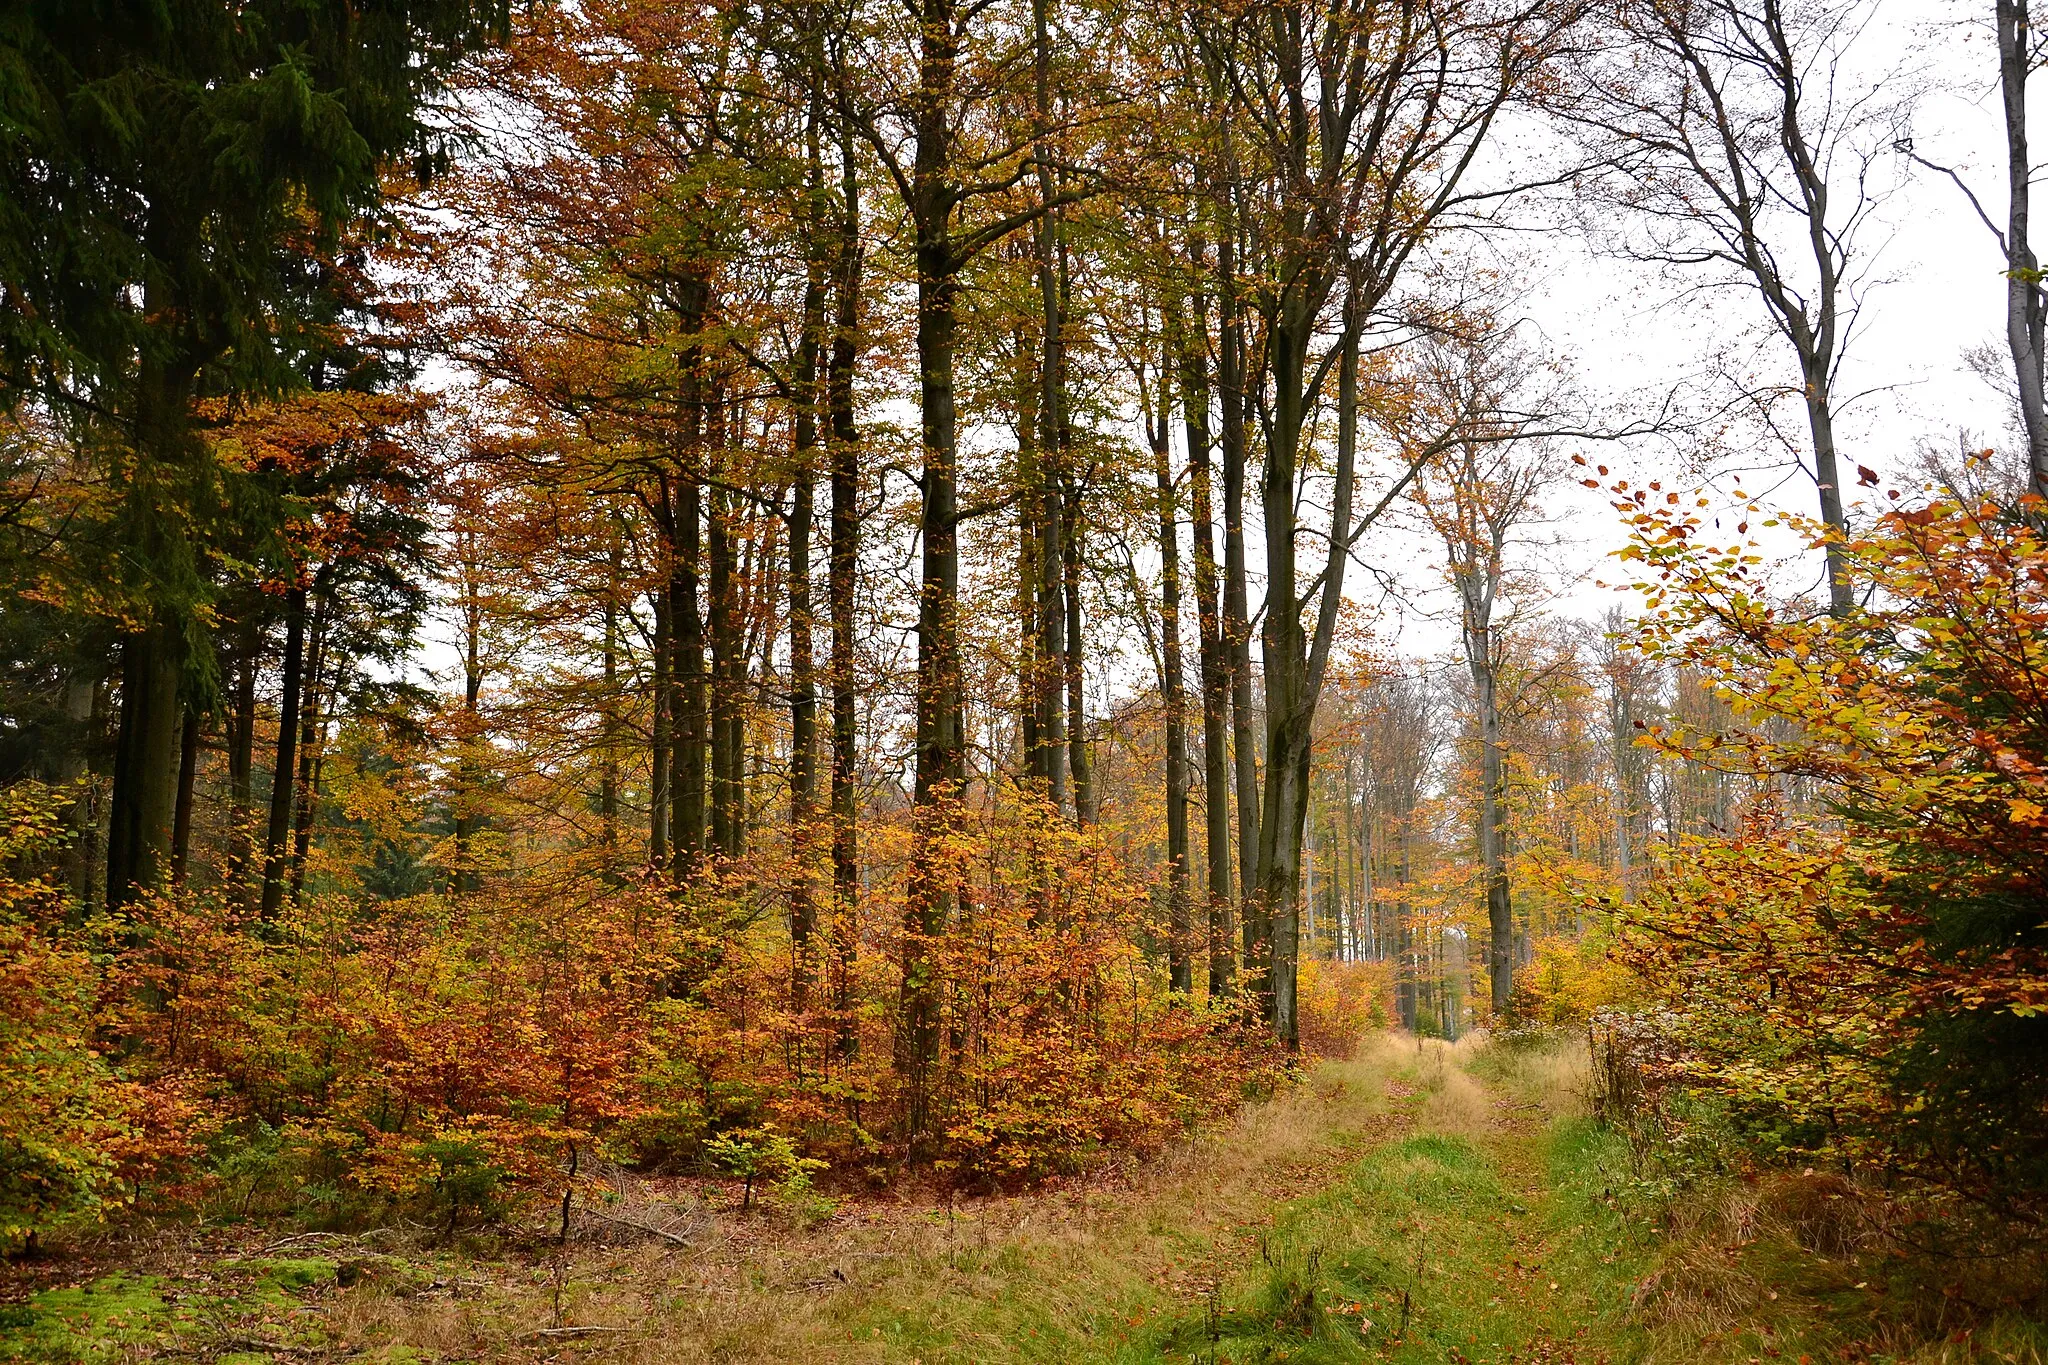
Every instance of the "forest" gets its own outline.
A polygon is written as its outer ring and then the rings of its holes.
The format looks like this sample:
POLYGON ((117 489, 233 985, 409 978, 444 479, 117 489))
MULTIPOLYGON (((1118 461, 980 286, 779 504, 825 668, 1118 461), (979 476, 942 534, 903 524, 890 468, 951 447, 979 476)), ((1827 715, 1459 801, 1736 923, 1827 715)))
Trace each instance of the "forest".
POLYGON ((2048 1355, 2048 277, 2030 245, 2029 95, 2047 58, 2023 0, 1933 9, 1904 0, 85 0, 81 0, 0 5, 0 1356, 30 1360, 770 1360, 2039 1361, 2048 1355))

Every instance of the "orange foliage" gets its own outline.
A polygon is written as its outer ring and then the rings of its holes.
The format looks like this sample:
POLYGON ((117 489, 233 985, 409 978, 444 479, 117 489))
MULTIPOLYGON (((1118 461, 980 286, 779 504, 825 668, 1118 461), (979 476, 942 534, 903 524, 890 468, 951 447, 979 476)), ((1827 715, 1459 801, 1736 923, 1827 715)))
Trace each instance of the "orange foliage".
POLYGON ((1393 963, 1389 961, 1349 962, 1309 958, 1298 964, 1297 1003, 1301 1050, 1309 1056, 1350 1058, 1367 1033, 1386 1027, 1392 1017, 1393 963))

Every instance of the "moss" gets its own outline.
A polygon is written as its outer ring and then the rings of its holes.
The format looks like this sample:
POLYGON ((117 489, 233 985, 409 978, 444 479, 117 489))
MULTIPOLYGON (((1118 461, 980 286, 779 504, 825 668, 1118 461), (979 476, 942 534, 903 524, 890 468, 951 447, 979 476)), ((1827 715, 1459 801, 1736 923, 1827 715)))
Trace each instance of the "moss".
MULTIPOLYGON (((174 1280, 152 1275, 111 1274, 86 1285, 44 1291, 0 1316, 0 1359, 87 1365, 179 1350, 190 1351, 246 1335, 312 1345, 305 1329, 266 1322, 295 1307, 306 1291, 334 1282, 335 1262, 314 1258, 267 1258, 227 1262, 214 1267, 204 1280, 174 1280)), ((239 1357, 227 1352, 218 1358, 230 1362, 239 1357)))

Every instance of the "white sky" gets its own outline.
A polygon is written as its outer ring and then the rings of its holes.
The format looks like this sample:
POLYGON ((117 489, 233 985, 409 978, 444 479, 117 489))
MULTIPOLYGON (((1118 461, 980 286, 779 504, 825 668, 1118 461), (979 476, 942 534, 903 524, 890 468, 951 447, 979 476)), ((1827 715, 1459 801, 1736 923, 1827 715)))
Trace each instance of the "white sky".
MULTIPOLYGON (((1863 242, 1879 252, 1875 287, 1846 362, 1837 394, 1868 393, 1837 416, 1845 470, 1869 464, 1889 481, 1910 469, 1922 444, 1953 446, 1960 427, 1990 442, 2002 437, 2003 400, 1963 366, 1964 351, 1991 341, 2003 350, 2003 263, 1994 241, 1953 183, 1915 166, 1863 242)), ((1681 296, 1679 283, 1593 252, 1574 232, 1516 235, 1508 246, 1526 289, 1521 308, 1592 402, 1618 414, 1655 409, 1673 385, 1697 376, 1703 346, 1760 324, 1762 304, 1751 290, 1681 296)), ((1915 152, 1958 169, 1996 220, 2004 218, 2003 143, 1988 25, 1990 5, 1957 6, 1944 0, 1883 0, 1855 50, 1870 71, 1916 67, 1925 86, 1912 125, 1915 152)), ((1554 611, 1594 620, 1625 596, 1594 583, 1628 576, 1606 556, 1622 542, 1617 519, 1601 493, 1567 484, 1548 503, 1553 516, 1529 562, 1542 564, 1555 592, 1554 611)), ((1361 555, 1400 580, 1401 599, 1384 603, 1377 634, 1404 654, 1444 657, 1455 647, 1454 623, 1445 614, 1437 546, 1392 526, 1362 543, 1361 555)), ((1672 480, 1674 452, 1657 442, 1618 447, 1578 441, 1569 445, 1627 475, 1672 480)), ((451 658, 443 621, 432 628, 418 664, 445 676, 451 658)), ((1795 476, 1773 495, 1785 506, 1811 515, 1815 509, 1811 482, 1795 476)), ((1757 356, 1782 376, 1792 367, 1783 343, 1765 337, 1757 356)), ((1381 601, 1375 582, 1354 566, 1348 578, 1353 598, 1381 601)), ((1104 701, 1138 679, 1109 676, 1090 692, 1104 701)), ((1771 481, 1750 475, 1744 485, 1757 492, 1771 481)), ((912 425, 913 411, 883 414, 912 425)))

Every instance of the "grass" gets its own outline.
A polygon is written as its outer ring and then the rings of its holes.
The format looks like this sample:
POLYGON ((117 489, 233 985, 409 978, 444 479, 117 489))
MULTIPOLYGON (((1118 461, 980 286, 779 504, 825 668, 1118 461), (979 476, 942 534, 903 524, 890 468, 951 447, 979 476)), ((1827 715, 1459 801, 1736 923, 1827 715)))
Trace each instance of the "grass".
MULTIPOLYGON (((319 1259, 136 1257, 136 1268, 0 1309, 0 1359, 107 1361, 175 1354, 205 1359, 973 1362, 1231 1363, 1268 1362, 1570 1362, 1574 1365, 1867 1362, 1871 1365, 2045 1365, 2048 1335, 2016 1306, 1958 1301, 1955 1266, 1915 1262, 1858 1233, 1858 1206, 1824 1177, 1793 1175, 1694 1188, 1677 1201, 1659 1197, 1625 1144, 1580 1113, 1581 1064, 1571 1047, 1487 1047, 1375 1039, 1354 1062, 1325 1064, 1295 1089, 1146 1164, 1022 1196, 946 1204, 865 1202, 814 1226, 728 1210, 709 1220, 692 1248, 380 1245, 376 1254, 330 1240, 319 1259)), ((2005 1293, 1978 1270, 1964 1291, 2005 1293)))
POLYGON ((25 1304, 0 1306, 0 1358, 56 1363, 125 1361, 141 1355, 200 1354, 217 1361, 269 1360, 278 1348, 318 1350, 327 1338, 317 1318, 300 1312, 307 1290, 337 1284, 337 1263, 326 1259, 273 1257, 222 1261, 209 1266, 203 1276, 178 1277, 124 1273, 106 1274, 86 1283, 43 1291, 25 1304))

